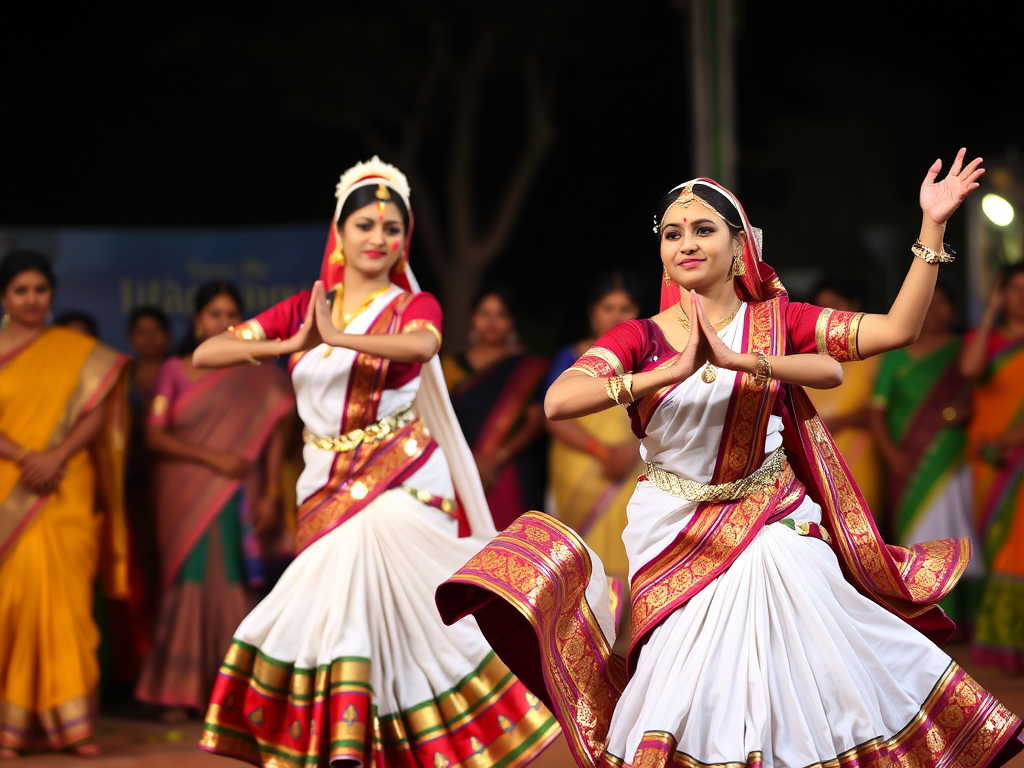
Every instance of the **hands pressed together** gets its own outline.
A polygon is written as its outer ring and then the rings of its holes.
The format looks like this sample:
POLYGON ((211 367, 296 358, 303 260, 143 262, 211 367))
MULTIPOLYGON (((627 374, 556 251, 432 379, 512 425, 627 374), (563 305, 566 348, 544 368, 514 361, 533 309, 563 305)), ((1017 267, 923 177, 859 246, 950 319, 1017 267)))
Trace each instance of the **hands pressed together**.
POLYGON ((737 370, 738 355, 723 342, 704 312, 698 294, 690 290, 691 312, 692 316, 688 316, 690 323, 690 332, 686 345, 670 369, 676 382, 684 381, 707 364, 720 368, 731 370, 737 370))

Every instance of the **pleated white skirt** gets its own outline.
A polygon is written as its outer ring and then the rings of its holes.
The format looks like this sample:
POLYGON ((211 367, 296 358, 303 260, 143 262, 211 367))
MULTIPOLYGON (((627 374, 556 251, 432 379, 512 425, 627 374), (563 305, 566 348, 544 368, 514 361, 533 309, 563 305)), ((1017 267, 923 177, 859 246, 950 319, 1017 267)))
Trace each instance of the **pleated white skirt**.
MULTIPOLYGON (((630 764, 645 733, 670 733, 677 743, 676 750, 704 763, 745 763, 750 753, 761 752, 763 765, 802 768, 818 764, 877 737, 891 738, 913 719, 951 661, 933 643, 892 614, 860 595, 843 577, 837 559, 827 544, 778 523, 766 526, 729 569, 657 628, 640 654, 637 667, 617 706, 610 726, 608 752, 630 764)), ((789 519, 820 522, 820 507, 807 502, 789 519)))

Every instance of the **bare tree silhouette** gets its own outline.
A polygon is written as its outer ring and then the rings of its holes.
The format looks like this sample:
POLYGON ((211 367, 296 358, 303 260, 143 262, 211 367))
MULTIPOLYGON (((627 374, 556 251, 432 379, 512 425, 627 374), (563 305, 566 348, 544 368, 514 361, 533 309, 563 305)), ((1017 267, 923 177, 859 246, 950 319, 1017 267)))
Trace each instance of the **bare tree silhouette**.
POLYGON ((403 2, 361 7, 338 4, 264 4, 260 16, 235 23, 211 24, 208 18, 169 42, 160 52, 161 58, 208 67, 227 91, 269 93, 278 108, 296 119, 334 128, 361 140, 371 151, 402 168, 411 181, 418 234, 437 277, 441 278, 447 330, 456 348, 465 336, 472 296, 506 244, 556 135, 553 114, 557 66, 569 52, 564 40, 555 42, 560 30, 575 14, 575 5, 455 3, 442 7, 403 2))

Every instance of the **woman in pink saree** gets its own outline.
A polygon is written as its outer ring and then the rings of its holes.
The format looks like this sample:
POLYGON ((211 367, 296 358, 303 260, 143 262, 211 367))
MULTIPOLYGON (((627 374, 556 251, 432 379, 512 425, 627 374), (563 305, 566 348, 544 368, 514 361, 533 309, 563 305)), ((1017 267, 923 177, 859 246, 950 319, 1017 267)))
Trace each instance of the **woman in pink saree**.
POLYGON ((437 602, 446 621, 473 613, 503 660, 555 711, 579 766, 877 766, 1000 765, 1020 747, 1021 721, 966 675, 931 641, 947 635, 952 625, 935 604, 955 585, 971 554, 967 540, 947 540, 899 548, 884 545, 848 469, 802 388, 835 386, 842 380, 840 364, 912 342, 921 326, 945 251, 941 236, 947 219, 977 183, 980 158, 964 166, 962 149, 945 180, 936 183, 940 161, 931 167, 921 189, 922 227, 906 282, 887 315, 865 315, 794 303, 762 256, 762 241, 733 194, 708 178, 676 186, 663 200, 654 222, 665 270, 661 314, 619 325, 597 342, 548 392, 545 409, 552 418, 574 418, 616 404, 626 405, 647 466, 630 502, 624 539, 630 564, 632 641, 626 660, 610 654, 614 630, 602 565, 572 530, 538 512, 518 520, 438 590, 437 602))
MULTIPOLYGON (((193 367, 188 353, 168 359, 158 373, 146 428, 146 443, 156 455, 151 481, 163 592, 154 638, 136 689, 137 698, 166 707, 165 720, 183 720, 188 711, 204 710, 233 631, 255 602, 253 589, 261 584, 261 554, 274 555, 273 530, 282 444, 277 425, 295 406, 287 375, 275 366, 247 367, 220 371, 200 371, 193 367)), ((195 340, 180 351, 189 353, 197 341, 218 334, 241 319, 241 298, 231 284, 213 282, 200 287, 195 298, 195 340)))

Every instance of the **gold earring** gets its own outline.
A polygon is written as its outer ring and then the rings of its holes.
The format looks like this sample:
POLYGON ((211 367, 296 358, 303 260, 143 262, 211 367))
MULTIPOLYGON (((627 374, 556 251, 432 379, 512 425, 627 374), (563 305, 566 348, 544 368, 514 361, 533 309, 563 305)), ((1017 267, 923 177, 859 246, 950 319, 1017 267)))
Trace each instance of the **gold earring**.
POLYGON ((332 265, 341 266, 345 266, 345 257, 340 246, 336 246, 336 247, 329 260, 332 265))
POLYGON ((0 316, 0 330, 8 325, 10 321, 10 314, 5 312, 1 318, 0 316))
POLYGON ((197 340, 201 340, 203 338, 202 334, 202 330, 199 324, 197 322, 194 326, 194 335, 197 340))
POLYGON ((404 252, 396 264, 394 269, 397 274, 404 274, 407 268, 407 264, 404 252))
POLYGON ((663 270, 663 280, 665 285, 672 285, 673 282, 669 275, 667 271, 667 266, 663 270))
POLYGON ((742 251, 738 250, 734 254, 731 271, 733 276, 741 276, 746 274, 745 264, 743 260, 742 251))

